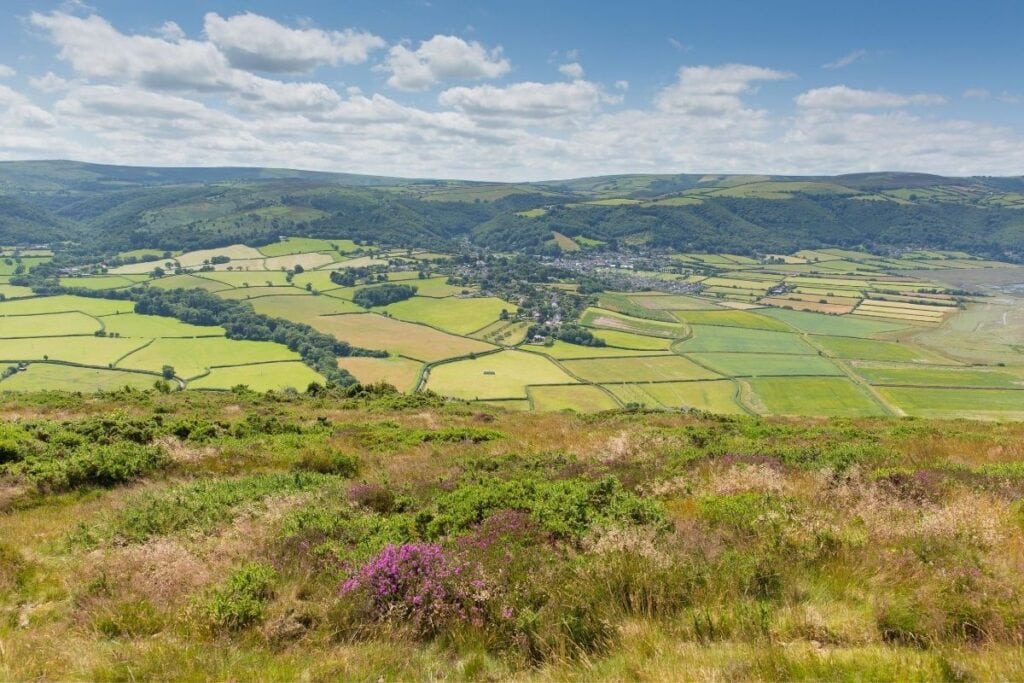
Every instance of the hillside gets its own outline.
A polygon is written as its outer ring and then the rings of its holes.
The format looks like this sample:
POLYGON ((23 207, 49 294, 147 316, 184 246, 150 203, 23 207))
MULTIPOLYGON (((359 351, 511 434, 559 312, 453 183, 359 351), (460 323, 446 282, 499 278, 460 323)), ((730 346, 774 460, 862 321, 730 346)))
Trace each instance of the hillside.
POLYGON ((143 248, 172 249, 205 248, 240 242, 255 246, 275 241, 280 234, 359 239, 382 243, 438 248, 461 238, 499 250, 551 253, 553 233, 621 245, 642 245, 683 250, 748 254, 797 251, 804 248, 859 247, 880 251, 908 248, 951 249, 1018 262, 1024 253, 1024 178, 950 178, 920 174, 878 173, 828 177, 657 175, 614 176, 536 183, 486 183, 440 180, 419 180, 270 169, 224 168, 137 168, 55 162, 0 162, 0 244, 72 242, 93 253, 143 248))

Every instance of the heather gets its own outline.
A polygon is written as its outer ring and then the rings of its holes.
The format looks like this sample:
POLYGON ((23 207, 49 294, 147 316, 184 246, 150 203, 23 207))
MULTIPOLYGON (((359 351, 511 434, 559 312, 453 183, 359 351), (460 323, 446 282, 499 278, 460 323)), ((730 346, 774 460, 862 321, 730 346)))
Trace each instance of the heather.
POLYGON ((0 503, 4 532, 0 547, 0 679, 80 679, 541 680, 1014 680, 1024 675, 1024 426, 960 421, 771 419, 660 412, 524 415, 454 403, 403 405, 378 392, 340 398, 242 392, 197 395, 124 392, 89 397, 28 395, 0 405, 0 503))

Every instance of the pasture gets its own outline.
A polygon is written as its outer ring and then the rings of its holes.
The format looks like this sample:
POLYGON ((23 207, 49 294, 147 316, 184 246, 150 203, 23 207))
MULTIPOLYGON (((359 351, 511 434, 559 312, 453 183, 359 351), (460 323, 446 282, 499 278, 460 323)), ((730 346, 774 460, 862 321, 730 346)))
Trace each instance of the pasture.
POLYGON ((88 393, 115 390, 127 387, 143 390, 152 388, 155 381, 160 378, 156 375, 107 369, 87 368, 51 363, 30 363, 28 368, 0 381, 0 393, 7 391, 64 391, 88 393))
POLYGON ((0 316, 23 315, 70 312, 76 311, 93 316, 104 316, 116 313, 128 313, 134 311, 134 303, 130 301, 123 301, 81 297, 70 295, 58 295, 56 296, 36 297, 0 302, 0 316))
POLYGON ((478 357, 438 365, 430 369, 427 388, 443 395, 471 400, 525 397, 527 393, 527 386, 541 384, 570 384, 576 381, 551 361, 539 355, 513 350, 507 350, 478 357))
POLYGON ((547 411, 572 410, 583 413, 590 413, 619 408, 619 404, 613 398, 596 386, 590 385, 581 385, 559 386, 533 386, 528 389, 529 396, 534 410, 547 411))
POLYGON ((692 337, 677 343, 674 347, 677 351, 686 352, 747 352, 793 354, 811 354, 816 352, 802 340, 799 335, 788 332, 781 332, 744 328, 732 328, 704 325, 692 325, 692 337))
POLYGON ((386 358, 358 357, 357 356, 339 358, 338 365, 352 374, 360 383, 370 384, 383 382, 394 386, 402 391, 412 391, 424 363, 405 358, 393 356, 386 358))
POLYGON ((323 377, 300 361, 290 361, 213 368, 209 373, 188 382, 188 387, 195 389, 218 389, 227 390, 239 385, 244 385, 255 391, 281 390, 290 388, 299 391, 304 391, 310 383, 316 382, 322 384, 326 381, 323 377))
POLYGON ((854 368, 857 373, 872 384, 883 385, 905 385, 937 387, 1017 388, 1021 390, 1020 400, 1024 405, 1024 374, 1013 374, 998 368, 984 369, 976 368, 924 367, 857 364, 854 368))
POLYGON ((818 313, 797 311, 774 308, 767 308, 759 310, 759 315, 771 317, 796 329, 810 334, 858 337, 868 337, 906 328, 906 324, 894 322, 879 321, 849 316, 837 316, 818 313))
MULTIPOLYGON (((206 337, 193 339, 161 338, 118 361, 117 367, 160 372, 164 365, 171 365, 175 370, 177 376, 185 379, 194 378, 217 366, 247 365, 277 361, 299 360, 299 356, 282 345, 263 341, 235 340, 217 337, 206 337)), ((262 367, 251 367, 250 372, 262 371, 262 367)))
POLYGON ((1024 391, 1008 389, 986 389, 952 388, 940 389, 904 386, 885 386, 877 389, 885 398, 909 415, 921 417, 970 418, 979 419, 1024 419, 1024 391))
POLYGON ((147 340, 126 338, 95 337, 91 336, 8 339, 0 339, 0 361, 55 360, 78 364, 105 367, 144 345, 147 340))
POLYGON ((949 365, 955 362, 914 344, 893 342, 837 336, 813 336, 810 342, 823 349, 829 356, 841 359, 887 361, 949 365))
POLYGON ((760 353, 692 353, 688 357, 720 374, 733 377, 784 376, 825 376, 842 374, 841 370, 824 357, 811 355, 776 354, 760 353))
MULTIPOLYGON (((556 359, 570 359, 608 357, 643 356, 652 355, 652 350, 623 349, 611 346, 586 346, 569 343, 557 340, 550 345, 531 344, 521 347, 526 351, 543 354, 556 359)), ((666 349, 665 354, 669 353, 666 349)))
POLYGON ((350 313, 361 313, 364 309, 348 301, 324 295, 316 296, 306 294, 305 296, 281 295, 255 298, 248 301, 256 313, 300 323, 312 324, 315 319, 320 316, 350 313))
POLYGON ((225 330, 219 326, 202 326, 190 324, 170 317, 129 313, 104 316, 99 319, 103 324, 107 335, 115 334, 121 337, 136 337, 145 338, 168 337, 201 337, 224 336, 225 330))
POLYGON ((765 413, 779 415, 812 416, 864 417, 885 415, 886 411, 875 401, 865 389, 846 377, 794 378, 782 378, 773 377, 752 379, 747 382, 756 396, 755 407, 762 408, 765 413))
POLYGON ((628 332, 635 334, 668 338, 679 338, 685 336, 686 328, 682 325, 635 317, 608 310, 591 307, 584 311, 581 320, 582 324, 593 327, 628 332))
POLYGON ((634 403, 642 406, 656 408, 688 408, 723 414, 740 414, 745 412, 735 399, 736 387, 732 380, 709 380, 708 381, 662 382, 608 385, 608 389, 613 393, 625 404, 634 403))
POLYGON ((215 292, 231 288, 233 286, 221 282, 205 278, 201 278, 191 274, 182 274, 152 279, 148 283, 149 286, 156 287, 162 289, 202 289, 206 291, 215 292))
POLYGON ((90 335, 101 329, 102 325, 97 318, 78 312, 67 312, 35 315, 8 316, 0 318, 0 338, 51 337, 82 335, 90 335))
POLYGON ((653 351, 668 350, 674 342, 672 338, 660 337, 655 337, 608 329, 592 330, 595 336, 605 341, 609 347, 613 347, 632 350, 653 351))
POLYGON ((632 382, 712 379, 718 377, 715 373, 685 358, 672 354, 664 355, 617 358, 599 358, 562 361, 563 366, 571 373, 589 382, 600 384, 618 382, 632 382))
POLYGON ((503 310, 509 313, 514 313, 516 309, 515 305, 493 297, 466 298, 462 299, 455 298, 437 299, 416 296, 409 299, 388 305, 385 309, 392 317, 405 321, 422 323, 455 334, 468 334, 486 327, 498 319, 503 310))
POLYGON ((763 316, 753 312, 740 310, 719 310, 717 311, 677 311, 673 314, 681 321, 691 325, 712 325, 787 332, 791 330, 786 324, 775 319, 763 316))

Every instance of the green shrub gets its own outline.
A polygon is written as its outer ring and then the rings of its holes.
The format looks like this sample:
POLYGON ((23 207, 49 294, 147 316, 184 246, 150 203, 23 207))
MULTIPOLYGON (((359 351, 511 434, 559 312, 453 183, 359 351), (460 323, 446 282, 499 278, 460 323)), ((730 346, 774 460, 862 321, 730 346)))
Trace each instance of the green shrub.
POLYGON ((107 638, 139 638, 153 635, 163 630, 163 618, 149 601, 142 599, 119 602, 103 611, 94 619, 94 627, 107 638))
POLYGON ((233 572, 224 584, 214 591, 206 607, 206 615, 209 625, 216 631, 238 631, 262 619, 267 603, 273 598, 273 587, 277 579, 277 572, 267 564, 251 563, 243 566, 233 572))
POLYGON ((313 448, 304 450, 295 464, 295 469, 303 471, 325 474, 331 474, 348 478, 355 477, 359 472, 359 460, 357 456, 347 454, 327 448, 313 448))
POLYGON ((17 471, 37 486, 40 491, 57 492, 89 486, 109 487, 128 482, 165 467, 170 461, 165 452, 158 447, 134 445, 130 442, 111 445, 80 447, 65 457, 50 452, 23 461, 17 471))

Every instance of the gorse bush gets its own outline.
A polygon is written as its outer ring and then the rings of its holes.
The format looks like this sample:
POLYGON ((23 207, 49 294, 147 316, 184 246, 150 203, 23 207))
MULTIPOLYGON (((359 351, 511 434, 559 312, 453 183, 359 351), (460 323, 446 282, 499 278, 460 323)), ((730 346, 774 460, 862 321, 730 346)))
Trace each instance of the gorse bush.
POLYGON ((257 563, 249 563, 234 571, 224 584, 216 589, 207 604, 205 611, 209 625, 216 630, 236 631, 249 626, 258 621, 263 617, 267 604, 273 596, 273 588, 277 578, 277 572, 268 565, 257 563))
POLYGON ((170 462, 162 448, 121 443, 123 444, 81 447, 62 457, 53 455, 25 459, 15 471, 21 473, 41 490, 54 492, 63 491, 85 486, 112 486, 128 482, 160 469, 170 462))

